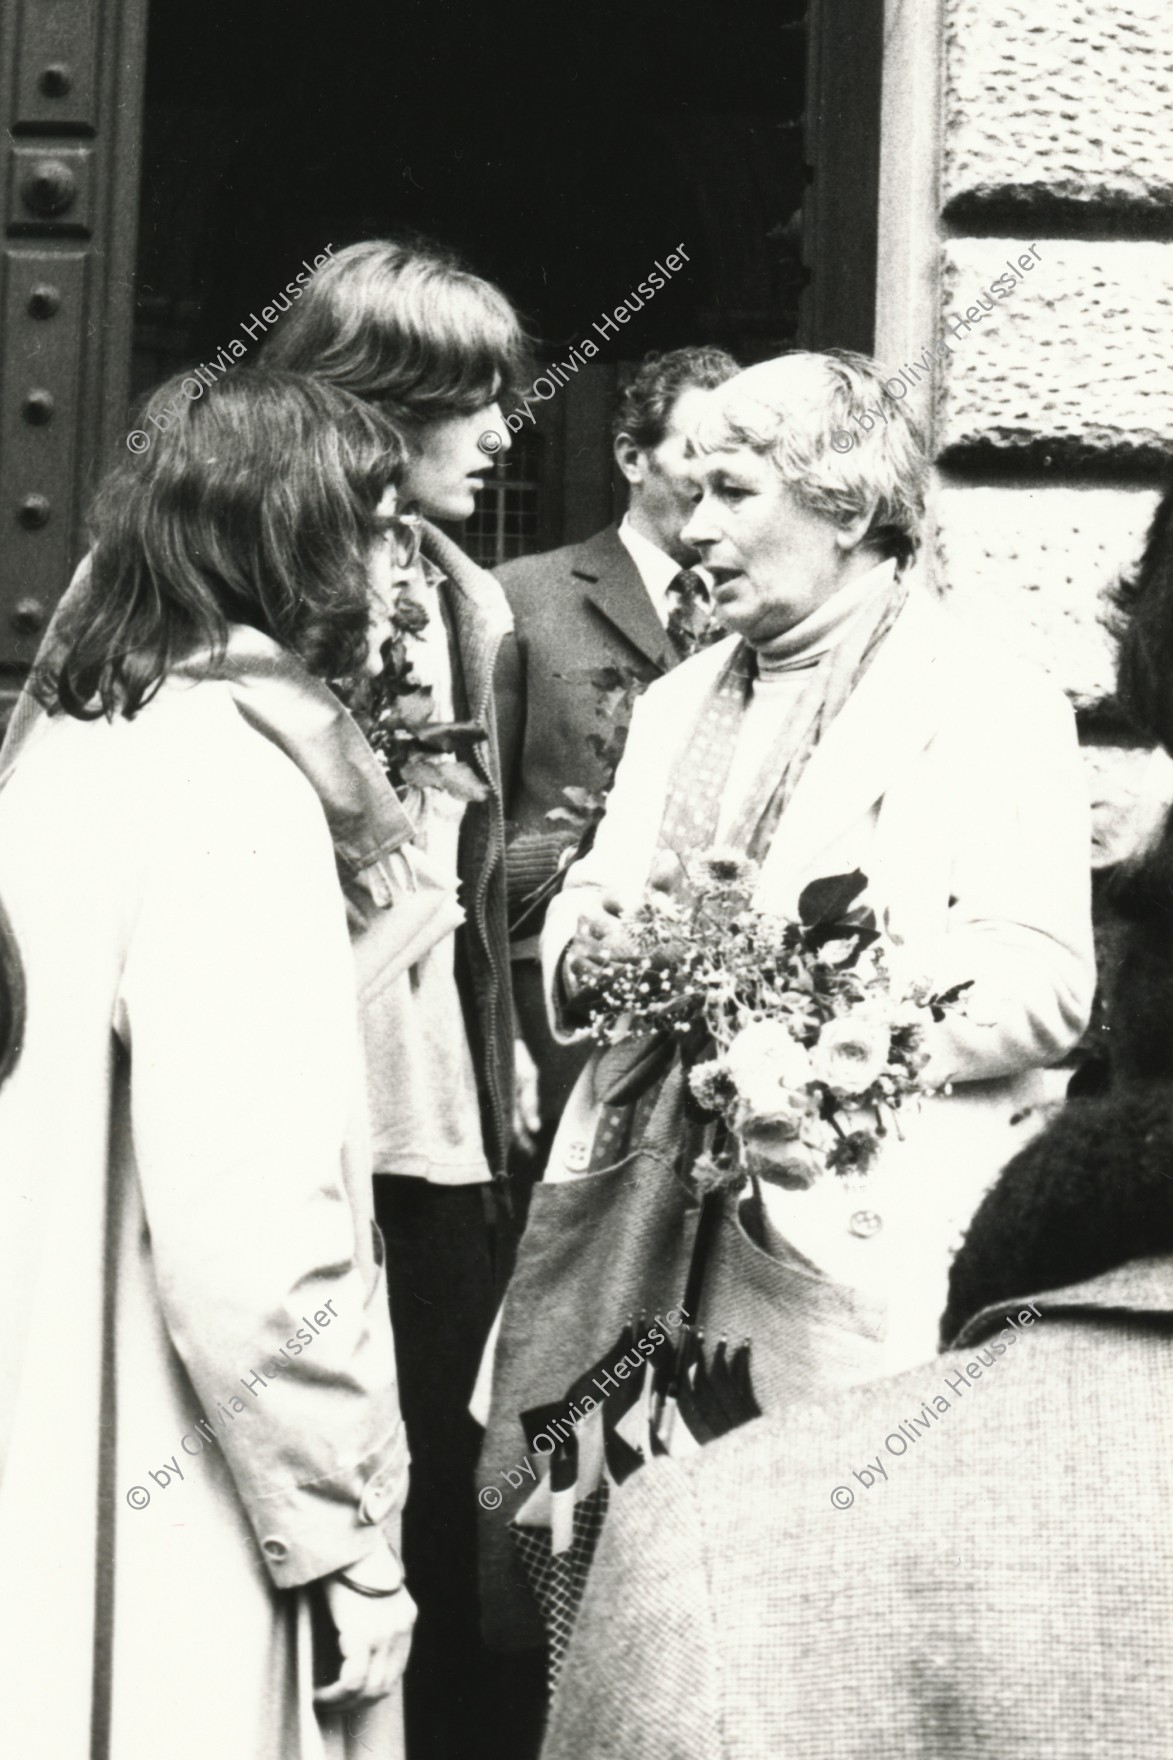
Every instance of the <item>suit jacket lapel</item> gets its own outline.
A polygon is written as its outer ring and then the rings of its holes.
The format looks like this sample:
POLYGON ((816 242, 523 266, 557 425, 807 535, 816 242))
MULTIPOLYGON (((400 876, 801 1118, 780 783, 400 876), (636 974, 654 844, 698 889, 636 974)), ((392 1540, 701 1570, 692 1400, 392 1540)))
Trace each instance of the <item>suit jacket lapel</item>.
POLYGON ((928 744, 937 729, 953 672, 947 644, 941 643, 942 614, 934 602, 915 588, 878 655, 815 750, 779 824, 764 865, 763 883, 772 889, 809 876, 815 858, 883 796, 895 775, 928 744))
POLYGON ((617 534, 617 527, 613 525, 583 546, 573 566, 573 574, 586 583, 586 598, 642 655, 662 671, 675 665, 678 657, 661 624, 639 573, 617 534))

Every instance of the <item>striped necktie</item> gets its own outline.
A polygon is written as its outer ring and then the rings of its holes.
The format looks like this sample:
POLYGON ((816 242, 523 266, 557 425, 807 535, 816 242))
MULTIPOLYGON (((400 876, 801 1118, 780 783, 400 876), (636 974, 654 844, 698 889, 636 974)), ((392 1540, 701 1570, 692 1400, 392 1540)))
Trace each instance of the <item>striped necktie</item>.
POLYGON ((723 632, 712 623, 712 604, 705 578, 698 572, 691 569, 681 569, 667 587, 668 612, 667 634, 680 658, 685 659, 723 632))

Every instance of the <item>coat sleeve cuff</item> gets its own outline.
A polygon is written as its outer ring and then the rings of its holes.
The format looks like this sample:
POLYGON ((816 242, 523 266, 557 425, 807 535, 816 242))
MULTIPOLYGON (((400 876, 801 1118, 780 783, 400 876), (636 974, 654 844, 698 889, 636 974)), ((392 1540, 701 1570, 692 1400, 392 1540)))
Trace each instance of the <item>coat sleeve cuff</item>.
POLYGON ((322 1479, 250 1500, 249 1513, 262 1557, 276 1588, 294 1588, 355 1564, 372 1550, 382 1528, 401 1512, 406 1497, 408 1458, 405 1435, 401 1422, 388 1436, 381 1447, 349 1469, 322 1479))
POLYGON ((561 976, 562 958, 572 938, 579 908, 586 894, 584 889, 573 889, 573 895, 562 893, 554 901, 543 932, 541 946, 544 991, 548 1023, 553 1037, 558 1044, 571 1044, 584 1041, 589 1037, 589 1027, 567 1007, 561 976))
MULTIPOLYGON (((572 830, 546 832, 522 832, 508 845, 506 851, 506 878, 509 915, 512 922, 537 892, 557 877, 565 851, 575 848, 579 839, 572 830)), ((536 930, 535 913, 527 912, 526 925, 527 933, 536 930)))

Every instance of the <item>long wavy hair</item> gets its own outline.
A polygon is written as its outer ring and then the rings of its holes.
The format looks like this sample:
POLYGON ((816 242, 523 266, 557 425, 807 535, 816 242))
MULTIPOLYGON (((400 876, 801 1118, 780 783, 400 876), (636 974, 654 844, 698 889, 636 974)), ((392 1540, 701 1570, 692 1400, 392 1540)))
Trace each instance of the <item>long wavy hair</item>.
POLYGON ((375 511, 387 486, 399 479, 405 456, 401 438, 385 416, 336 386, 285 371, 240 368, 208 387, 192 377, 171 379, 150 395, 138 419, 150 446, 116 466, 100 486, 90 515, 90 573, 56 633, 52 653, 39 670, 34 687, 43 706, 84 719, 136 715, 180 661, 207 650, 210 664, 223 652, 232 622, 255 626, 298 656, 314 675, 339 677, 361 664, 369 629, 369 553, 383 526, 375 511))

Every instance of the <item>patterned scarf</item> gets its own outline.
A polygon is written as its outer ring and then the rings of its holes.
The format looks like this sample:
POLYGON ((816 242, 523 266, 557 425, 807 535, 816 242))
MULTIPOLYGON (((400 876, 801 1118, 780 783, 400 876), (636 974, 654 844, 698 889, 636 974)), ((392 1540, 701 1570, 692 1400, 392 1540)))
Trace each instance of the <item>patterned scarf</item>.
MULTIPOLYGON (((848 621, 840 637, 810 670, 810 678, 773 743, 763 751, 754 783, 725 842, 756 860, 762 860, 814 751, 871 664, 906 601, 907 583, 893 579, 883 591, 871 591, 848 621)), ((758 655, 742 640, 713 684, 688 742, 676 762, 669 785, 658 847, 683 859, 713 845, 743 716, 759 670, 758 655)))
MULTIPOLYGON (((773 742, 763 751, 755 779, 724 842, 760 863, 769 849, 781 819, 816 748, 873 661, 905 605, 908 580, 895 577, 890 565, 860 604, 856 597, 840 635, 810 669, 810 677, 773 742)), ((737 645, 711 687, 670 778, 658 842, 659 852, 672 854, 685 868, 689 858, 713 846, 743 718, 759 669, 758 655, 744 640, 737 645)), ((665 1135, 661 1089, 669 1085, 679 1107, 680 1140, 684 1140, 683 1088, 678 1059, 669 1072, 631 1105, 607 1106, 606 1098, 648 1054, 647 1040, 633 1040, 606 1049, 595 1066, 594 1091, 603 1104, 591 1156, 591 1171, 601 1170, 639 1145, 655 1111, 658 1139, 665 1135)), ((791 661, 801 665, 802 647, 791 642, 791 661)), ((823 624, 817 612, 810 625, 823 624)), ((801 638, 802 625, 789 635, 801 638)))

